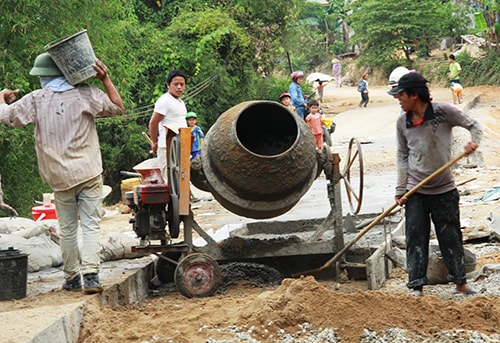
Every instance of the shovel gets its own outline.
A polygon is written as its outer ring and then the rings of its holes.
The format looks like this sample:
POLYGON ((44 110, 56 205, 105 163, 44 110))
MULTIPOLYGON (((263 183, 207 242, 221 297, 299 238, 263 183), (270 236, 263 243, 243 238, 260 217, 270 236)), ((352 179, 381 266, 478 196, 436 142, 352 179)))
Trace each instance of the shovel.
MULTIPOLYGON (((378 223, 385 217, 389 214, 398 206, 397 202, 378 216, 367 226, 349 243, 340 251, 333 257, 320 267, 315 269, 299 273, 293 274, 292 273, 292 277, 296 277, 304 275, 316 274, 330 267, 336 263, 349 248, 350 248, 361 238, 378 223)), ((402 196, 408 198, 424 185, 439 174, 454 164, 463 157, 467 156, 467 153, 464 152, 454 158, 427 177, 402 196)))

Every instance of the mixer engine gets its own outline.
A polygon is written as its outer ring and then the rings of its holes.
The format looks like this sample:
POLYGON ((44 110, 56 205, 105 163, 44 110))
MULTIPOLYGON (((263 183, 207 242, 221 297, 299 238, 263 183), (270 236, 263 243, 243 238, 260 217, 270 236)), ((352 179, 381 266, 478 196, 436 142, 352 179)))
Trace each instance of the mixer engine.
POLYGON ((169 186, 164 184, 155 184, 151 183, 134 186, 134 190, 126 193, 127 205, 134 211, 134 217, 130 219, 130 223, 133 224, 133 228, 137 236, 143 241, 161 240, 164 245, 167 239, 166 227, 169 218, 166 208, 171 199, 170 194, 171 191, 169 186))

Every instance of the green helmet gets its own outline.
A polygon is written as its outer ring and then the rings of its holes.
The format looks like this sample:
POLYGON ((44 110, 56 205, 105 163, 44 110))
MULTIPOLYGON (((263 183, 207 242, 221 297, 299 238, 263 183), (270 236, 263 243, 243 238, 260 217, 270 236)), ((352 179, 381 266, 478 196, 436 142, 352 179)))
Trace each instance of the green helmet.
POLYGON ((188 112, 186 115, 185 119, 186 117, 186 119, 191 118, 197 118, 197 114, 194 112, 188 112))
POLYGON ((47 53, 43 53, 38 55, 35 60, 34 65, 29 74, 36 76, 59 76, 64 75, 57 66, 50 55, 47 53))

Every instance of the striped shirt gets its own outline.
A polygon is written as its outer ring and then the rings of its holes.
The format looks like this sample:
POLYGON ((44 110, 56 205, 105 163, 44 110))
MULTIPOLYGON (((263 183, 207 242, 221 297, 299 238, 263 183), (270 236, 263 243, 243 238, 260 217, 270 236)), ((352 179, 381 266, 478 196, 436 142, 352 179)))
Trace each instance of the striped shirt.
POLYGON ((33 124, 36 144, 36 151, 41 179, 55 191, 62 191, 70 189, 103 173, 102 162, 97 132, 94 119, 98 115, 114 115, 122 112, 119 106, 112 103, 107 94, 94 86, 82 83, 75 88, 64 92, 54 92, 49 89, 42 89, 33 91, 11 105, 0 104, 0 122, 17 127, 33 124))

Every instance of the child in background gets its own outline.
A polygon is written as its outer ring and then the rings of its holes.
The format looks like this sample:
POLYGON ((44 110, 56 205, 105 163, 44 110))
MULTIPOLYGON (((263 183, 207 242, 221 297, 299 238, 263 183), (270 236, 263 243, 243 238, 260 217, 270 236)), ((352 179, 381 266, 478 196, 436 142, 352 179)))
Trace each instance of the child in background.
POLYGON ((363 74, 361 80, 358 85, 358 90, 361 94, 361 100, 359 104, 359 107, 367 107, 368 101, 369 103, 368 88, 368 74, 363 74))
POLYGON ((318 98, 319 102, 323 103, 323 98, 324 90, 325 86, 329 83, 327 81, 323 81, 319 79, 317 79, 318 84, 315 88, 318 94, 318 98))
MULTIPOLYGON (((462 96, 463 88, 461 84, 457 82, 453 82, 452 84, 451 82, 451 88, 453 92, 454 96, 454 98, 458 99, 458 103, 461 104, 462 102, 462 96)), ((456 103, 455 101, 454 103, 456 103)))
POLYGON ((186 121, 189 128, 191 128, 192 145, 191 150, 191 155, 190 160, 193 160, 197 156, 201 156, 201 149, 202 139, 204 138, 204 134, 202 130, 197 124, 197 114, 194 112, 188 112, 186 115, 186 121))
POLYGON ((315 100, 311 100, 308 105, 309 110, 310 112, 305 119, 309 126, 314 136, 317 150, 322 150, 324 142, 323 137, 323 133, 324 133, 322 125, 322 121, 323 117, 319 111, 319 103, 315 100))
POLYGON ((281 94, 279 99, 282 104, 294 113, 297 114, 295 106, 291 105, 291 95, 288 93, 285 92, 281 94))

